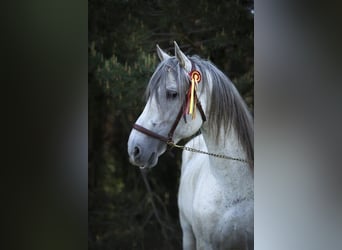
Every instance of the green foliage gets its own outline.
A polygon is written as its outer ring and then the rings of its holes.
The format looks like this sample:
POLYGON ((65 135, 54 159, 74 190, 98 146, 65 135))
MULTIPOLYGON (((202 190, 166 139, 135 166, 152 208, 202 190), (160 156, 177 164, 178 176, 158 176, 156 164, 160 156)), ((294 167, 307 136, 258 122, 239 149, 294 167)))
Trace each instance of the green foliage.
POLYGON ((167 153, 160 158, 157 167, 148 172, 148 179, 153 193, 148 193, 139 169, 128 163, 127 142, 132 125, 140 114, 145 104, 144 93, 147 84, 158 62, 155 51, 155 45, 158 44, 172 55, 173 51, 173 41, 176 40, 186 54, 197 54, 212 61, 232 79, 250 107, 253 111, 253 35, 253 18, 248 9, 254 3, 250 1, 214 1, 202 0, 178 1, 155 0, 151 1, 131 0, 89 0, 89 141, 89 249, 181 249, 181 234, 178 216, 177 195, 180 171, 180 160, 181 152, 177 151, 167 153), (155 210, 151 205, 155 202, 155 210))

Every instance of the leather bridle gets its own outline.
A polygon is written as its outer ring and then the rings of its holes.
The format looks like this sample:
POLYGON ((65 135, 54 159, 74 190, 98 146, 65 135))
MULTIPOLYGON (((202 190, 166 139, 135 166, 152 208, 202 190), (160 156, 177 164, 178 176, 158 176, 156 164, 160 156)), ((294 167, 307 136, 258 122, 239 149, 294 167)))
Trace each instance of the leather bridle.
MULTIPOLYGON (((186 122, 185 115, 185 110, 187 102, 187 95, 185 95, 185 99, 179 111, 175 120, 168 133, 167 137, 154 132, 135 123, 133 126, 133 128, 144 134, 145 134, 153 138, 157 139, 166 143, 169 145, 173 145, 173 135, 183 115, 186 122)), ((204 122, 206 121, 206 117, 201 104, 197 97, 196 90, 195 92, 195 96, 196 106, 199 111, 201 115, 202 121, 204 122)), ((192 62, 192 70, 194 70, 194 66, 192 62)))
MULTIPOLYGON (((143 133, 149 136, 164 142, 168 144, 173 144, 173 136, 179 122, 184 112, 184 106, 185 108, 186 99, 181 107, 173 124, 168 133, 167 137, 154 132, 137 124, 134 124, 133 127, 135 129, 142 133, 143 133)), ((196 101, 196 105, 201 115, 203 123, 204 122, 206 121, 206 117, 202 107, 196 96, 197 103, 196 101)))
MULTIPOLYGON (((154 132, 135 123, 133 126, 133 128, 142 133, 151 137, 159 140, 165 143, 171 147, 175 147, 192 152, 204 154, 215 157, 231 160, 243 162, 247 163, 253 166, 253 163, 241 158, 232 157, 227 155, 221 154, 212 153, 189 147, 185 146, 178 145, 174 143, 173 138, 174 133, 183 115, 186 123, 186 112, 185 112, 187 104, 187 93, 185 99, 178 113, 176 118, 169 131, 167 137, 154 132)), ((201 115, 202 121, 204 122, 206 121, 206 117, 200 102, 198 99, 196 91, 195 90, 194 95, 196 106, 199 111, 201 115)), ((192 62, 192 70, 190 73, 195 69, 192 62)))

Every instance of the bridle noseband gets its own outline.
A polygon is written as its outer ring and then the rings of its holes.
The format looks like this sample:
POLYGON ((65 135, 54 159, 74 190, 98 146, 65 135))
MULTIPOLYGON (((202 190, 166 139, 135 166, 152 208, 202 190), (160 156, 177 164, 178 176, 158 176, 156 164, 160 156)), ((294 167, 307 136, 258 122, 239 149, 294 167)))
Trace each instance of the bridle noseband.
MULTIPOLYGON (((173 143, 173 136, 179 122, 183 114, 184 110, 184 103, 179 111, 175 120, 169 132, 168 133, 167 137, 164 136, 156 133, 137 124, 134 124, 133 127, 135 129, 142 133, 143 133, 149 136, 169 144, 173 143)), ((202 107, 199 101, 197 99, 196 105, 201 115, 203 123, 204 122, 206 121, 206 117, 202 107)))
MULTIPOLYGON (((167 137, 156 133, 135 123, 133 126, 133 128, 144 134, 145 134, 151 137, 172 145, 173 143, 173 136, 176 129, 183 115, 184 115, 184 120, 186 121, 184 112, 187 102, 187 95, 185 95, 185 99, 179 111, 175 120, 168 133, 167 137)), ((206 121, 206 117, 201 104, 197 97, 196 90, 195 92, 195 98, 196 106, 198 109, 201 115, 202 121, 204 122, 206 121)), ((192 72, 195 68, 193 62, 192 64, 192 72)))

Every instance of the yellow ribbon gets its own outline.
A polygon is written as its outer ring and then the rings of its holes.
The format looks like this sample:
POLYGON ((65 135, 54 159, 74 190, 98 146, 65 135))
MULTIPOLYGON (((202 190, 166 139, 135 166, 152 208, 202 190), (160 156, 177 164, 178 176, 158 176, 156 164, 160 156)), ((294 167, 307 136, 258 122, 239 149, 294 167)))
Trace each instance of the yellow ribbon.
POLYGON ((192 115, 194 110, 193 111, 194 107, 194 95, 195 85, 195 81, 193 77, 191 80, 190 101, 189 110, 189 114, 192 115))
POLYGON ((195 71, 191 72, 191 79, 190 94, 189 107, 188 114, 192 116, 192 119, 195 119, 196 113, 196 107, 195 102, 198 100, 195 100, 195 92, 197 88, 197 86, 201 78, 200 74, 198 71, 195 71))

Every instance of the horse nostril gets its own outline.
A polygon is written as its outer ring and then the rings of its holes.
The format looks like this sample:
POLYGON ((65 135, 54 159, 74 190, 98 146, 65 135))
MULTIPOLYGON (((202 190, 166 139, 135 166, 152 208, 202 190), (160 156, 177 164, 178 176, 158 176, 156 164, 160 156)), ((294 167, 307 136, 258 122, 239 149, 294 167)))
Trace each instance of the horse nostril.
POLYGON ((137 145, 136 147, 135 145, 133 153, 134 157, 140 156, 139 155, 141 150, 140 149, 137 145))

